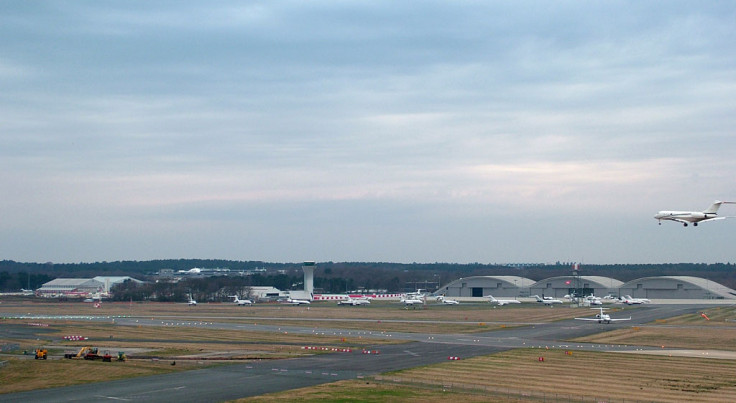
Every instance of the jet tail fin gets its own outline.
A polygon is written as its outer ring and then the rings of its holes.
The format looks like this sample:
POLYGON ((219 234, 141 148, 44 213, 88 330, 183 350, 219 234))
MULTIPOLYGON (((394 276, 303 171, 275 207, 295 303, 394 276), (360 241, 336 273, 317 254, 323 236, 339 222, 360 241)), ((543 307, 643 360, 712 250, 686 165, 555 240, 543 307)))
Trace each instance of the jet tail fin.
POLYGON ((719 208, 724 202, 716 200, 709 208, 703 211, 703 213, 708 214, 716 214, 719 208))

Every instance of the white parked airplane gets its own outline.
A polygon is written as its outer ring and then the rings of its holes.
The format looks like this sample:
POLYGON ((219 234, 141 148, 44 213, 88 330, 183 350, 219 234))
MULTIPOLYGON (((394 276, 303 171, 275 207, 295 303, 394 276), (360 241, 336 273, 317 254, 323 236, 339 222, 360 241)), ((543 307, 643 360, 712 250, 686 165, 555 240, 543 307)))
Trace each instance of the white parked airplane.
POLYGON ((558 299, 555 299, 551 297, 546 297, 542 298, 537 295, 532 296, 535 297, 537 301, 542 303, 546 305, 561 304, 563 303, 563 301, 558 299))
POLYGON ((600 310, 600 313, 596 314, 594 318, 573 318, 579 320, 592 321, 596 321, 599 323, 604 323, 609 324, 612 322, 622 321, 626 321, 631 320, 631 317, 627 318, 622 318, 612 319, 609 315, 603 312, 609 308, 599 307, 601 308, 590 308, 596 310, 600 310))
POLYGON ((248 299, 240 300, 238 296, 236 295, 234 295, 229 297, 234 298, 234 303, 238 305, 239 306, 252 305, 253 303, 253 301, 248 299))
POLYGON ((289 304, 296 305, 306 305, 311 304, 311 301, 307 300, 299 299, 295 299, 289 298, 285 301, 289 304))
POLYGON ((594 305, 599 306, 603 304, 602 299, 591 294, 591 295, 585 297, 585 301, 590 305, 594 305))
POLYGON ((437 301, 443 303, 441 304, 450 305, 458 305, 459 303, 459 301, 455 300, 447 299, 442 295, 441 295, 437 297, 437 301))
POLYGON ((621 302, 631 305, 637 304, 650 303, 650 300, 645 298, 634 298, 629 295, 625 295, 621 297, 621 302))
POLYGON ((489 295, 489 302, 491 303, 495 303, 501 306, 509 304, 520 304, 521 302, 517 300, 513 299, 497 299, 495 298, 491 295, 489 295))
POLYGON ((188 293, 188 303, 190 306, 193 305, 197 305, 197 301, 192 298, 190 293, 189 295, 188 293))
POLYGON ((716 200, 709 208, 701 212, 687 211, 660 211, 653 217, 658 220, 660 225, 662 220, 668 220, 682 223, 686 228, 690 222, 695 226, 697 226, 699 222, 703 222, 724 219, 728 217, 724 216, 717 216, 717 211, 722 204, 736 204, 736 202, 725 202, 716 200))
POLYGON ((371 303, 369 299, 365 298, 353 298, 349 296, 346 299, 338 301, 338 305, 349 305, 354 306, 367 305, 371 303))
POLYGON ((423 305, 425 301, 424 300, 424 299, 414 295, 409 294, 405 297, 401 297, 400 302, 404 304, 407 308, 410 306, 423 305))

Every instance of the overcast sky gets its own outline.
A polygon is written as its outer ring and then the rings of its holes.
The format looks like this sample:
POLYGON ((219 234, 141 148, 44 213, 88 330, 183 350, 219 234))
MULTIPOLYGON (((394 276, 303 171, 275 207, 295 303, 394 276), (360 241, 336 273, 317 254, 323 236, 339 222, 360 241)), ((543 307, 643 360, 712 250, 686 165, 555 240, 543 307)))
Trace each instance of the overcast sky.
MULTIPOLYGON (((705 223, 696 227, 667 222, 659 226, 653 216, 658 210, 703 210, 715 200, 736 200, 736 4, 732 2, 552 1, 465 2, 235 1, 17 1, 0 2, 0 259, 35 262, 83 262, 172 258, 213 258, 297 262, 301 260, 488 263, 578 261, 590 263, 736 262, 736 219, 705 223)), ((736 216, 736 205, 725 205, 719 214, 736 216)))

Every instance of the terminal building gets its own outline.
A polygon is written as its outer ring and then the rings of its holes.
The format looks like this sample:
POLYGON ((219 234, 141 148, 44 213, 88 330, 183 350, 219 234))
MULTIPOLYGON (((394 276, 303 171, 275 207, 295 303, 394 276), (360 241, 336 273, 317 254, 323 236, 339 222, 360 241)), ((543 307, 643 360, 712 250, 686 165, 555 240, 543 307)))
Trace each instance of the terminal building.
POLYGON ((516 276, 477 276, 457 279, 439 288, 434 294, 450 297, 487 297, 491 295, 495 297, 527 297, 535 295, 558 298, 573 294, 581 296, 591 295, 602 296, 610 295, 617 296, 629 295, 635 298, 662 299, 736 299, 736 291, 720 284, 703 278, 684 276, 662 276, 641 278, 624 283, 616 279, 600 276, 570 276, 552 277, 538 281, 516 276))

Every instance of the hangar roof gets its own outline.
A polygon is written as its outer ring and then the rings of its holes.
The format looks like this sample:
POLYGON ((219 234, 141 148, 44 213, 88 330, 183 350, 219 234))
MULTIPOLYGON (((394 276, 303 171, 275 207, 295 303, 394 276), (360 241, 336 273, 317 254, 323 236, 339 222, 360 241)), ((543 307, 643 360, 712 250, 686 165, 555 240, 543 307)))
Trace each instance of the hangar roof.
POLYGON ((459 278, 439 288, 442 289, 463 281, 474 280, 502 281, 506 283, 510 286, 515 286, 525 288, 530 286, 535 283, 535 281, 524 277, 516 276, 505 276, 475 276, 459 278))
POLYGON ((97 286, 102 285, 102 283, 88 278, 58 278, 43 284, 43 287, 66 286, 97 286))
POLYGON ((620 288, 635 288, 637 283, 644 283, 648 281, 657 281, 668 280, 689 283, 695 286, 706 290, 714 294, 720 295, 725 298, 732 298, 736 297, 736 290, 731 289, 719 283, 703 278, 691 276, 655 276, 651 277, 648 277, 632 280, 620 286, 620 288))
MULTIPOLYGON (((596 284, 595 288, 608 288, 612 289, 621 287, 624 283, 619 280, 608 277, 600 276, 580 276, 580 279, 583 281, 596 284)), ((566 276, 560 276, 543 279, 539 281, 532 285, 532 288, 538 288, 535 286, 555 281, 569 280, 573 280, 577 277, 570 275, 566 276)))

